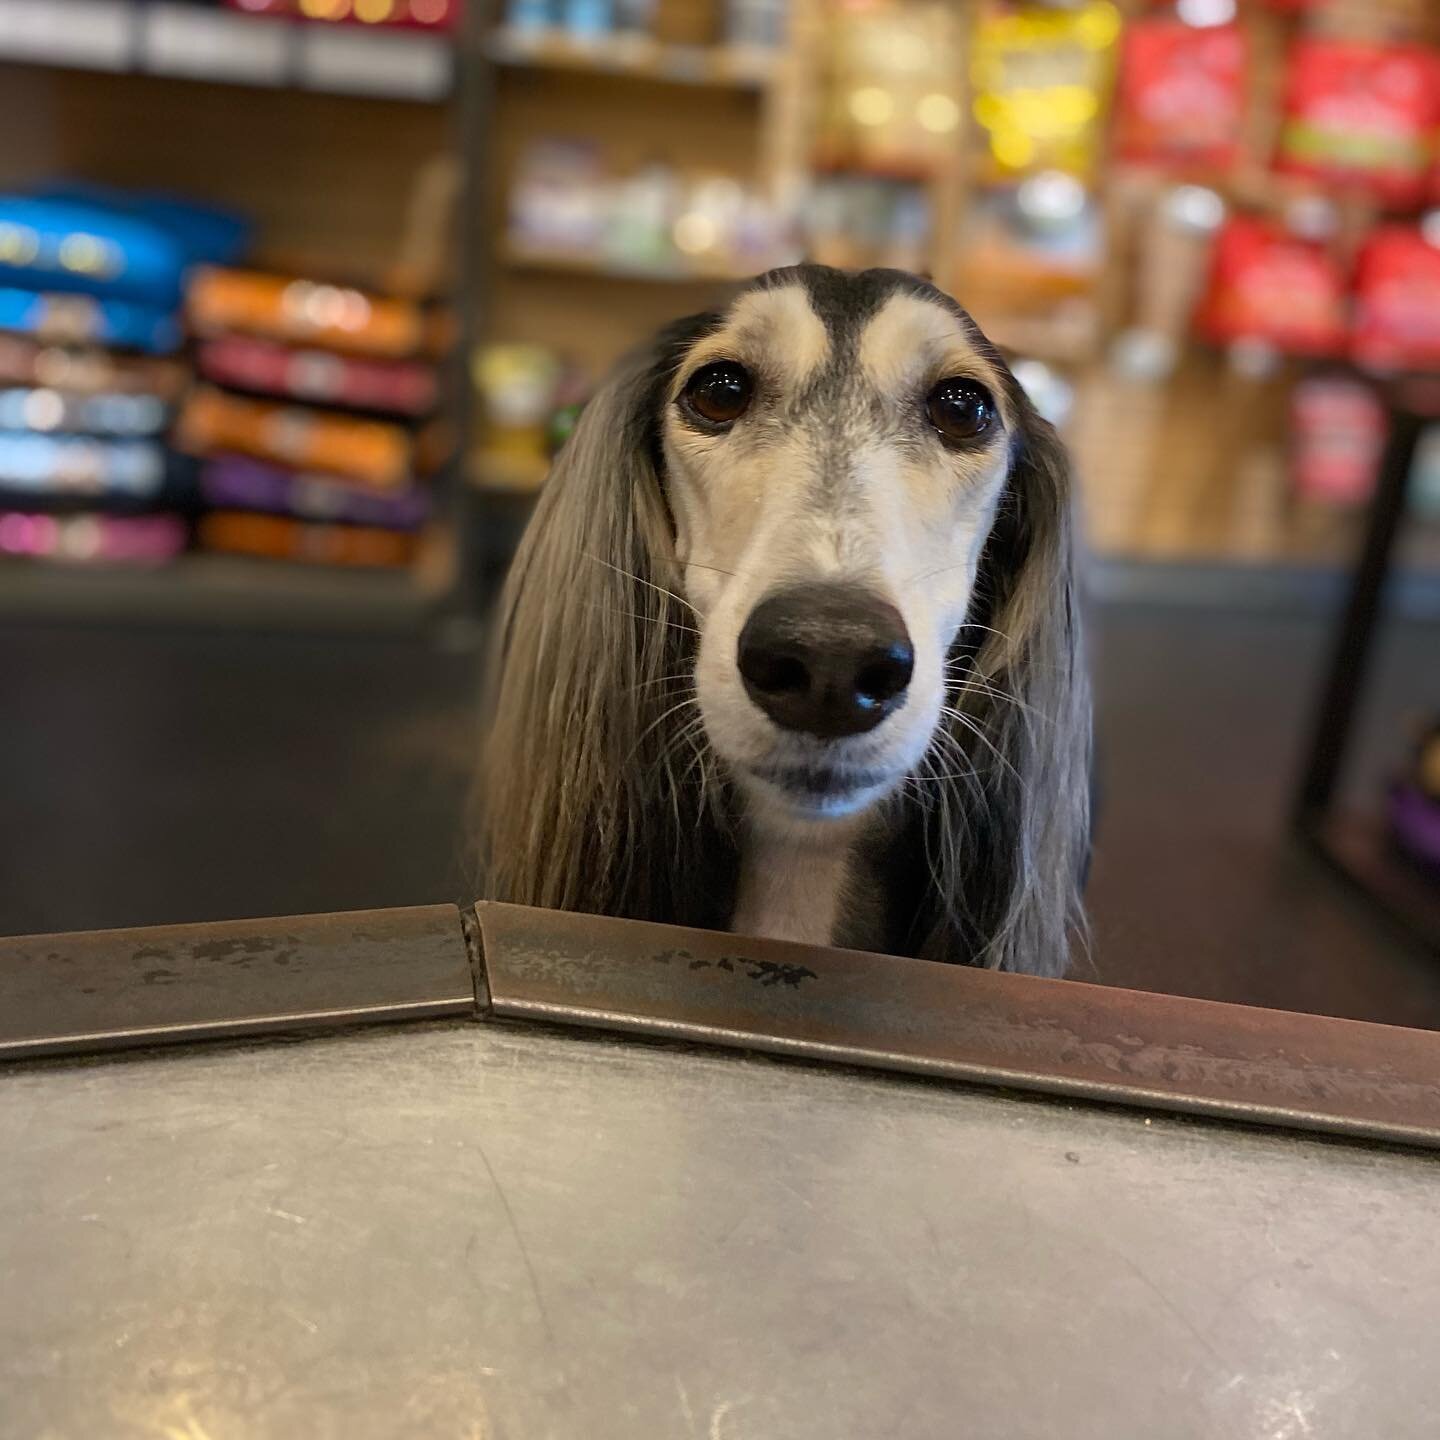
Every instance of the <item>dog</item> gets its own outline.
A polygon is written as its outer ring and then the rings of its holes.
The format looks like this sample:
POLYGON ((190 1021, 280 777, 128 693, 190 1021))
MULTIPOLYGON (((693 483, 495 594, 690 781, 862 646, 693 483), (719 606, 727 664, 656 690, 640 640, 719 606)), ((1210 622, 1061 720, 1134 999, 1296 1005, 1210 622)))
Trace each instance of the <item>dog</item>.
POLYGON ((677 321, 621 364, 588 404, 556 461, 512 566, 500 607, 491 727, 481 774, 486 894, 501 900, 1055 976, 1068 967, 1089 843, 1090 699, 1082 642, 1068 464, 1061 444, 967 312, 929 282, 899 271, 800 266, 772 271, 747 285, 727 308, 677 321))

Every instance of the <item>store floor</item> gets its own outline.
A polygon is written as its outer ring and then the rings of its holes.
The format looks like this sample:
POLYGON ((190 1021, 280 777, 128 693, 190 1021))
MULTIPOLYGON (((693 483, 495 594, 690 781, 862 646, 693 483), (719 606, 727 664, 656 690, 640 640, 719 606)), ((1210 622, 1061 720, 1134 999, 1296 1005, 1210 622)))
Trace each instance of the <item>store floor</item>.
MULTIPOLYGON (((429 902, 467 895, 464 811, 476 735, 474 657, 414 641, 0 626, 0 934, 429 902)), ((1440 1028, 1440 964, 1411 948, 1285 840, 1283 820, 1326 633, 1316 617, 1116 606, 1102 614, 1098 663, 1105 804, 1092 882, 1093 977, 1107 983, 1440 1028)), ((1352 789, 1370 794, 1400 748, 1405 708, 1440 702, 1440 628, 1416 623, 1390 626, 1361 732, 1352 789)))

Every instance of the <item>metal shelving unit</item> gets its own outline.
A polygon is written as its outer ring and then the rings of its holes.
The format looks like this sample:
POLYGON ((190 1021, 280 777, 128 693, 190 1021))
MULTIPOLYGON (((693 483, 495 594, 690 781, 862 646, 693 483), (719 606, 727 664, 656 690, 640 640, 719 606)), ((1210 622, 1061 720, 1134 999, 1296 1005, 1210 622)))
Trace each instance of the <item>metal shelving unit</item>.
POLYGON ((0 0, 0 60, 46 66, 153 75, 272 88, 290 87, 328 93, 423 101, 442 101, 453 88, 453 51, 448 36, 415 31, 386 31, 357 27, 313 24, 151 0, 0 0))
POLYGON ((489 37, 485 51, 498 65, 608 75, 667 84, 728 89, 762 89, 774 80, 777 67, 773 54, 719 44, 701 45, 667 43, 640 36, 577 40, 542 32, 531 33, 500 26, 489 37))
MULTIPOLYGON (((483 4, 470 4, 462 32, 451 33, 310 22, 158 0, 0 0, 0 76, 29 74, 55 94, 34 124, 58 124, 68 136, 55 142, 61 153, 88 131, 102 131, 112 111, 173 109, 177 125, 206 87, 249 87, 243 111, 213 98, 204 103, 213 142, 217 116, 234 115, 256 145, 283 141, 287 127, 322 115, 330 130, 310 147, 333 146, 337 163, 326 181, 343 207, 362 185, 368 156, 344 151, 345 123, 362 112, 295 107, 380 104, 391 119, 367 123, 365 133, 404 147, 422 132, 460 158, 454 293, 461 325, 445 396, 459 435, 469 428, 469 388, 464 360, 474 339, 476 268, 465 259, 475 243, 476 178, 483 163, 484 105, 488 66, 479 50, 486 27, 483 4), (74 72, 91 72, 105 96, 96 119, 74 72), (115 86, 141 88, 117 100, 115 86)), ((459 457, 435 481, 435 495, 450 545, 427 544, 410 572, 342 571, 287 562, 196 554, 159 568, 90 568, 16 561, 0 564, 0 615, 9 618, 303 630, 389 631, 421 628, 447 612, 473 608, 465 532, 473 518, 459 457)), ((202 193, 228 200, 226 162, 211 161, 216 179, 202 193)), ((383 156, 387 184, 414 167, 410 157, 383 156)), ((160 163, 155 188, 171 183, 160 163)), ((245 165, 246 183, 254 186, 256 165, 245 165)), ((335 251, 326 235, 312 249, 335 251)), ((176 190, 199 184, 187 173, 176 190)), ((335 253, 341 271, 353 257, 335 253)))

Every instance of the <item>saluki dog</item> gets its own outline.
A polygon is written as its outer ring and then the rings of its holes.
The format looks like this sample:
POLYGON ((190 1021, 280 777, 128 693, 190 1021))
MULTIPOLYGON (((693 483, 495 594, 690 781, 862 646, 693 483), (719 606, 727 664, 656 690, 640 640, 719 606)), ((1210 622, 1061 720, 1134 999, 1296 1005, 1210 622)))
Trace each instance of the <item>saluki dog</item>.
POLYGON ((774 271, 749 284, 726 309, 678 321, 618 367, 588 405, 556 461, 512 568, 499 619, 492 725, 481 782, 487 894, 497 899, 1043 974, 1063 973, 1078 924, 1089 831, 1090 705, 1077 600, 1069 470, 1061 444, 966 311, 928 282, 895 270, 852 273, 808 265, 774 271))

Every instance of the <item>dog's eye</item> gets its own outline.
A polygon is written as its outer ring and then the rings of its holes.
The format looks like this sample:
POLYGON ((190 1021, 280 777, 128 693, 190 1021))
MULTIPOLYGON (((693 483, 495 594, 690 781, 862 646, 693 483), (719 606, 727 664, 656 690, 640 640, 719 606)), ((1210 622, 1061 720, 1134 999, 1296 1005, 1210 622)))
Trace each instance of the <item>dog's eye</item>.
POLYGON ((990 429, 995 419, 994 401, 987 389, 976 381, 960 377, 950 377, 939 382, 930 392, 926 401, 926 414, 943 441, 950 443, 963 443, 980 437, 990 429))
POLYGON ((750 375, 740 364, 729 361, 720 361, 702 367, 686 383, 681 398, 686 408, 695 416, 711 425, 726 426, 740 418, 749 406, 753 391, 753 383, 750 375))

